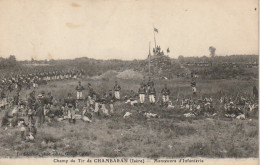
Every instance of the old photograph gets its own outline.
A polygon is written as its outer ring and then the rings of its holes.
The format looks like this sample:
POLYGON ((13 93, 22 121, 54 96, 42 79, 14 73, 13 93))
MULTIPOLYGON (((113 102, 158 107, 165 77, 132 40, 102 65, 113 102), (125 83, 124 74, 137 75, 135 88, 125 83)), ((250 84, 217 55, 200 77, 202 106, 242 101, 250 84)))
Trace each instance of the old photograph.
POLYGON ((94 158, 95 163, 144 163, 143 158, 153 160, 153 163, 172 163, 176 160, 180 162, 202 164, 204 159, 222 159, 226 158, 237 159, 244 158, 257 160, 259 154, 258 109, 259 71, 258 26, 259 12, 257 0, 149 0, 109 0, 0 0, 0 153, 0 160, 6 158, 53 158, 53 163, 67 163, 62 158, 84 157, 94 158))

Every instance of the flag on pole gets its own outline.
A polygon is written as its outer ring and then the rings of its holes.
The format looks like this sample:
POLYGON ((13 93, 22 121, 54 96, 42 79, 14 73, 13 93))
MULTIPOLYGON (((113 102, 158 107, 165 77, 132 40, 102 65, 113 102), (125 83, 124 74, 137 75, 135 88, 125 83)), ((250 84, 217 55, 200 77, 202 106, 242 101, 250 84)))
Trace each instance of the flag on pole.
POLYGON ((154 31, 158 33, 158 29, 154 28, 154 31))

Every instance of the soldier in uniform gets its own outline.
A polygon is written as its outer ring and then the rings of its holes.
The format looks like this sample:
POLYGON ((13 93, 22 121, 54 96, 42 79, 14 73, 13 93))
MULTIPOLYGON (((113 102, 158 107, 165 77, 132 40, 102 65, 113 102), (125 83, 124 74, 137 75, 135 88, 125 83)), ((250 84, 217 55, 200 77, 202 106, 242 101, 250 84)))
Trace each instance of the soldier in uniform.
POLYGON ((114 113, 114 105, 113 104, 116 99, 113 95, 113 94, 112 90, 109 90, 109 94, 108 95, 107 100, 109 104, 110 109, 110 113, 114 113))
POLYGON ((46 101, 45 105, 46 104, 52 105, 53 103, 53 97, 51 93, 52 92, 48 92, 48 93, 45 99, 46 101))
POLYGON ((108 94, 104 93, 101 98, 101 108, 102 112, 105 117, 110 116, 107 108, 106 107, 106 103, 108 103, 107 96, 107 95, 108 94))
POLYGON ((2 88, 1 91, 1 96, 2 104, 4 107, 2 108, 6 108, 5 107, 7 103, 7 99, 6 94, 4 88, 2 88))
POLYGON ((14 106, 17 106, 18 107, 19 102, 19 98, 20 94, 18 89, 16 92, 16 95, 14 97, 14 106))
POLYGON ((77 96, 77 100, 81 100, 83 98, 82 93, 82 92, 84 89, 84 87, 82 86, 80 81, 79 80, 77 87, 76 85, 77 96))
POLYGON ((165 85, 161 92, 162 93, 162 97, 163 105, 166 105, 167 107, 167 103, 169 100, 170 91, 167 87, 167 84, 165 84, 165 85))
POLYGON ((253 89, 253 94, 254 98, 256 98, 257 100, 258 96, 258 91, 256 86, 254 86, 253 89))
POLYGON ((37 122, 38 127, 42 125, 43 124, 45 119, 44 118, 44 101, 42 95, 38 95, 38 97, 36 101, 36 105, 34 106, 36 106, 36 110, 37 122))
POLYGON ((73 121, 74 125, 76 121, 75 118, 75 113, 76 101, 73 97, 72 99, 71 93, 68 93, 68 97, 64 100, 65 104, 68 109, 69 123, 72 123, 73 121))
POLYGON ((155 101, 156 91, 153 84, 151 84, 148 90, 149 100, 151 104, 155 104, 155 101))
POLYGON ((33 91, 29 94, 28 101, 28 121, 31 122, 33 121, 33 117, 35 105, 36 100, 35 95, 35 91, 33 91))
POLYGON ((37 133, 37 128, 36 128, 34 123, 32 121, 32 123, 29 128, 29 131, 32 136, 35 137, 37 133))
POLYGON ((115 94, 115 98, 118 100, 120 100, 120 92, 121 88, 118 84, 116 80, 115 82, 114 90, 115 94))
POLYGON ((142 83, 138 91, 139 95, 140 103, 143 104, 145 100, 145 90, 146 90, 144 85, 142 83))
POLYGON ((90 106, 94 105, 94 97, 95 93, 90 83, 88 83, 88 99, 90 106))
POLYGON ((191 81, 192 92, 195 96, 197 91, 196 88, 196 82, 194 78, 191 80, 191 81))

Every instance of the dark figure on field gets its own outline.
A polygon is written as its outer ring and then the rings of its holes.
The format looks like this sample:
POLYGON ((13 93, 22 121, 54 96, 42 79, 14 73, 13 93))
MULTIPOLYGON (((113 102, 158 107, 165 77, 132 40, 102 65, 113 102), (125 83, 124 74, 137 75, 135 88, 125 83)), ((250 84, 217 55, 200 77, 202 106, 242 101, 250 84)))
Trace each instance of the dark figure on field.
POLYGON ((114 113, 114 103, 116 99, 114 95, 113 97, 113 93, 112 90, 109 90, 109 93, 107 97, 107 101, 109 104, 110 109, 110 113, 114 113))
POLYGON ((17 90, 16 94, 13 99, 14 99, 13 105, 16 106, 18 106, 19 102, 20 94, 18 90, 17 90))
POLYGON ((196 95, 197 90, 196 87, 196 82, 194 78, 191 80, 191 86, 193 95, 196 95))
POLYGON ((54 99, 51 93, 52 92, 48 92, 46 97, 45 100, 45 104, 49 105, 53 105, 53 101, 54 99))
POLYGON ((162 93, 162 97, 163 105, 166 105, 166 107, 169 100, 170 91, 167 87, 167 84, 165 84, 165 85, 161 92, 162 93))
POLYGON ((4 89, 1 90, 1 95, 0 93, 3 107, 4 109, 7 103, 7 97, 4 89))
POLYGON ((156 91, 153 84, 152 83, 148 90, 149 100, 151 104, 155 104, 156 91))
POLYGON ((144 84, 141 84, 141 85, 138 91, 140 102, 142 105, 144 103, 145 99, 145 94, 146 90, 144 84))
POLYGON ((43 124, 45 119, 44 114, 44 104, 43 100, 44 101, 42 97, 42 95, 39 95, 36 101, 36 106, 35 104, 36 108, 35 106, 36 110, 37 122, 37 126, 39 127, 43 124))
POLYGON ((92 87, 90 83, 88 83, 88 95, 92 100, 94 95, 95 94, 94 89, 92 87))
POLYGON ((118 100, 120 100, 120 92, 121 88, 120 85, 118 85, 117 81, 115 81, 114 92, 115 98, 118 100))
POLYGON ((68 97, 64 100, 66 107, 67 105, 68 111, 69 123, 73 123, 72 122, 75 124, 76 123, 75 114, 76 100, 73 98, 72 97, 71 93, 68 93, 68 97))
POLYGON ((35 137, 37 133, 37 128, 36 128, 34 123, 32 123, 29 128, 29 132, 31 133, 33 137, 35 137))
POLYGON ((254 98, 256 98, 257 100, 258 96, 258 90, 256 86, 254 86, 253 89, 253 94, 254 98))
POLYGON ((84 89, 85 88, 81 85, 81 81, 79 81, 77 86, 76 87, 77 96, 77 100, 81 100, 83 97, 82 92, 84 89))
POLYGON ((35 91, 33 91, 29 94, 28 101, 28 121, 31 122, 33 121, 33 117, 35 109, 36 98, 35 97, 35 91))

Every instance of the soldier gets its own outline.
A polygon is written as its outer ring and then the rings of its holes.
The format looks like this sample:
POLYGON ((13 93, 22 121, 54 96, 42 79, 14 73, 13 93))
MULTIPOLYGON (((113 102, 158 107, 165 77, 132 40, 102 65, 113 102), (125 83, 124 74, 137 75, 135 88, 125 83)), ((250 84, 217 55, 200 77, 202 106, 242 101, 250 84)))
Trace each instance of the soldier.
POLYGON ((23 81, 19 80, 17 82, 17 90, 21 91, 22 87, 22 82, 23 81))
POLYGON ((110 116, 108 110, 105 105, 106 105, 107 101, 108 102, 107 98, 107 94, 105 93, 104 93, 101 99, 101 109, 103 113, 103 114, 105 117, 110 116))
POLYGON ((139 95, 140 103, 143 104, 145 100, 145 88, 143 84, 142 83, 138 91, 139 95))
POLYGON ((44 122, 44 101, 42 95, 38 95, 38 97, 36 101, 36 106, 35 104, 36 108, 37 124, 38 127, 42 125, 44 122))
POLYGON ((21 123, 20 134, 21 139, 24 140, 26 139, 26 127, 27 127, 25 123, 23 123, 25 122, 21 123))
POLYGON ((29 131, 33 137, 35 137, 37 133, 37 128, 36 128, 34 123, 32 121, 32 123, 29 128, 29 131))
POLYGON ((120 100, 120 92, 121 88, 118 84, 116 80, 115 82, 114 90, 115 94, 115 98, 118 100, 120 100))
POLYGON ((88 83, 88 99, 90 106, 94 104, 94 97, 95 93, 90 83, 88 83))
POLYGON ((153 84, 151 84, 149 89, 148 90, 149 100, 151 104, 154 104, 155 102, 156 91, 153 84))
POLYGON ((18 107, 20 94, 18 89, 16 92, 16 96, 15 94, 14 99, 13 105, 17 107, 18 107))
POLYGON ((195 95, 196 95, 196 82, 194 78, 191 80, 192 93, 195 95))
POLYGON ((94 109, 95 115, 96 113, 99 117, 100 113, 99 108, 100 107, 101 99, 99 95, 100 94, 95 93, 94 95, 93 93, 93 99, 95 102, 94 109))
POLYGON ((31 122, 33 121, 33 117, 35 105, 36 100, 35 95, 35 91, 33 91, 29 94, 28 101, 28 121, 31 122))
POLYGON ((254 86, 253 89, 253 94, 254 98, 256 98, 257 100, 258 96, 258 91, 256 86, 254 86))
POLYGON ((2 88, 1 91, 1 98, 3 107, 4 109, 7 103, 7 99, 6 94, 4 90, 4 88, 2 88))
POLYGON ((45 103, 46 104, 52 105, 53 103, 53 97, 51 93, 52 92, 48 92, 46 97, 45 100, 46 100, 45 103))
POLYGON ((36 88, 38 88, 38 80, 36 75, 33 79, 33 86, 34 90, 36 88))
POLYGON ((82 92, 84 89, 84 87, 82 86, 80 81, 79 80, 77 87, 76 85, 77 96, 77 100, 81 100, 83 98, 82 93, 82 92))
POLYGON ((113 104, 116 98, 113 96, 113 94, 112 90, 109 90, 109 93, 107 99, 108 102, 110 107, 110 113, 113 113, 114 111, 114 105, 113 104))
POLYGON ((75 113, 76 101, 73 97, 72 99, 71 93, 68 93, 68 97, 64 100, 65 104, 66 105, 68 109, 69 123, 73 122, 75 125, 76 120, 75 119, 75 113))
POLYGON ((168 105, 166 104, 169 100, 170 91, 167 87, 167 84, 165 84, 165 85, 161 92, 162 94, 163 105, 167 105, 166 106, 168 105))
POLYGON ((136 93, 132 90, 131 89, 130 100, 130 105, 133 106, 137 105, 138 101, 137 103, 138 94, 136 93))

